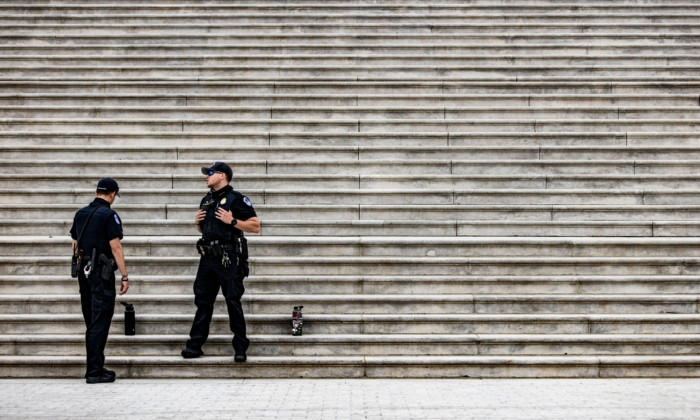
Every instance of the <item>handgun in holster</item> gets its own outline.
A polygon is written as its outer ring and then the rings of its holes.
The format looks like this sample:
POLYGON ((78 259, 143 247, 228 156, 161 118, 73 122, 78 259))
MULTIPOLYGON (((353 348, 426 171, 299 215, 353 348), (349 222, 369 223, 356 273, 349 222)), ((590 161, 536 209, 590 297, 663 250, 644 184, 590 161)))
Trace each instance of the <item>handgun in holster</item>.
POLYGON ((116 263, 115 259, 108 259, 104 254, 100 254, 100 263, 102 264, 102 268, 100 274, 101 278, 106 281, 112 280, 112 274, 115 269, 116 263))

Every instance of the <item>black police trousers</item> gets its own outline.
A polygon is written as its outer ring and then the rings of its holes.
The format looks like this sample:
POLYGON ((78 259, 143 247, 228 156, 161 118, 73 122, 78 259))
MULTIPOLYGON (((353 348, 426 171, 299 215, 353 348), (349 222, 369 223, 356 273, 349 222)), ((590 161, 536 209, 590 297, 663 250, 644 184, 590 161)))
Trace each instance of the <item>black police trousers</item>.
POLYGON ((114 310, 116 292, 113 273, 110 281, 103 280, 95 268, 87 280, 81 267, 78 275, 82 312, 87 329, 85 338, 87 361, 86 377, 101 376, 105 360, 104 352, 114 310))
POLYGON ((246 336, 246 328, 242 306, 240 299, 244 292, 243 279, 236 264, 236 254, 230 254, 231 262, 229 267, 223 266, 221 257, 202 256, 194 284, 195 304, 197 308, 195 318, 190 333, 190 338, 187 342, 187 348, 200 349, 205 343, 208 337, 216 299, 220 287, 225 299, 229 315, 230 328, 234 335, 232 343, 235 352, 246 352, 249 342, 246 336))

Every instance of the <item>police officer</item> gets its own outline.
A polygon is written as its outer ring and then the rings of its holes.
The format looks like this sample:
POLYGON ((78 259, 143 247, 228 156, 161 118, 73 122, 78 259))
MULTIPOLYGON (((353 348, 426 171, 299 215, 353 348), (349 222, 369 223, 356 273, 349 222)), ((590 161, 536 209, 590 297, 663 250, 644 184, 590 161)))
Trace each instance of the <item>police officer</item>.
POLYGON ((119 187, 116 181, 110 178, 104 178, 98 182, 94 201, 77 212, 70 232, 72 239, 73 254, 79 256, 78 277, 82 311, 86 327, 86 351, 87 357, 86 382, 90 384, 110 382, 114 382, 116 376, 114 372, 104 368, 105 357, 104 352, 115 304, 115 264, 121 274, 121 284, 120 295, 127 293, 129 286, 123 251, 120 240, 123 238, 121 220, 115 211, 110 208, 119 192, 119 187), (113 265, 108 270, 107 279, 103 279, 102 274, 105 264, 113 265), (114 260, 106 264, 105 260, 114 260), (105 258, 101 259, 102 254, 105 258))
POLYGON ((244 292, 243 279, 247 274, 247 247, 243 249, 243 232, 259 233, 260 229, 260 222, 250 200, 229 185, 232 177, 232 171, 228 164, 217 162, 208 168, 201 168, 211 191, 201 200, 199 209, 195 217, 195 227, 202 235, 197 247, 201 257, 194 285, 195 303, 197 310, 186 346, 181 353, 184 358, 196 358, 203 355, 202 348, 208 337, 216 297, 220 287, 225 299, 229 315, 230 328, 234 335, 232 342, 236 362, 246 362, 246 351, 249 345, 243 311, 240 299, 244 292))

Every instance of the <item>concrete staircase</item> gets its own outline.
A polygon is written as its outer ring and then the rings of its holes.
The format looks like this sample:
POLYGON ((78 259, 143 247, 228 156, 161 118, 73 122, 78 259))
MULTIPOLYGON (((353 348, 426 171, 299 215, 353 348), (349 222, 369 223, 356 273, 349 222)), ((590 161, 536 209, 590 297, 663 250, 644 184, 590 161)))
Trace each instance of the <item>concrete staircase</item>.
POLYGON ((700 376, 700 71, 700 2, 692 0, 624 0, 606 3, 583 0, 368 0, 316 2, 147 0, 129 4, 103 0, 29 0, 0 4, 0 377, 81 377, 84 372, 84 333, 76 281, 69 277, 69 229, 74 212, 91 200, 97 179, 110 175, 120 182, 123 198, 115 206, 124 221, 131 290, 123 300, 136 304, 137 336, 124 336, 119 304, 107 348, 108 364, 122 377, 677 377, 700 376), (219 303, 203 359, 179 358, 194 314, 192 284, 197 263, 192 215, 206 189, 198 169, 216 160, 228 161, 234 167, 234 186, 251 198, 264 224, 261 235, 251 237, 251 272, 244 301, 252 343, 247 364, 234 364, 224 302, 219 303), (291 310, 304 304, 305 336, 291 337, 291 310))

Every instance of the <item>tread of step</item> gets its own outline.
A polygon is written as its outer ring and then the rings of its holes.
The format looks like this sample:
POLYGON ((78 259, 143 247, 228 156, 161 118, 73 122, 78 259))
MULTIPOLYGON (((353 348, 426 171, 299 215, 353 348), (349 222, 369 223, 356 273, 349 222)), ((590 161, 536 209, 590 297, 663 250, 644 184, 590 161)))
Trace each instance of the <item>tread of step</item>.
MULTIPOLYGON (((174 356, 136 356, 132 357, 109 357, 105 366, 115 369, 118 375, 135 378, 208 377, 233 378, 256 377, 408 377, 595 377, 700 377, 700 357, 696 356, 452 356, 385 356, 343 357, 251 357, 243 364, 235 364, 231 357, 207 357, 189 360, 174 356), (196 367, 196 369, 183 369, 183 367, 196 367)), ((84 356, 0 356, 0 377, 67 377, 78 378, 84 375, 84 356)))

